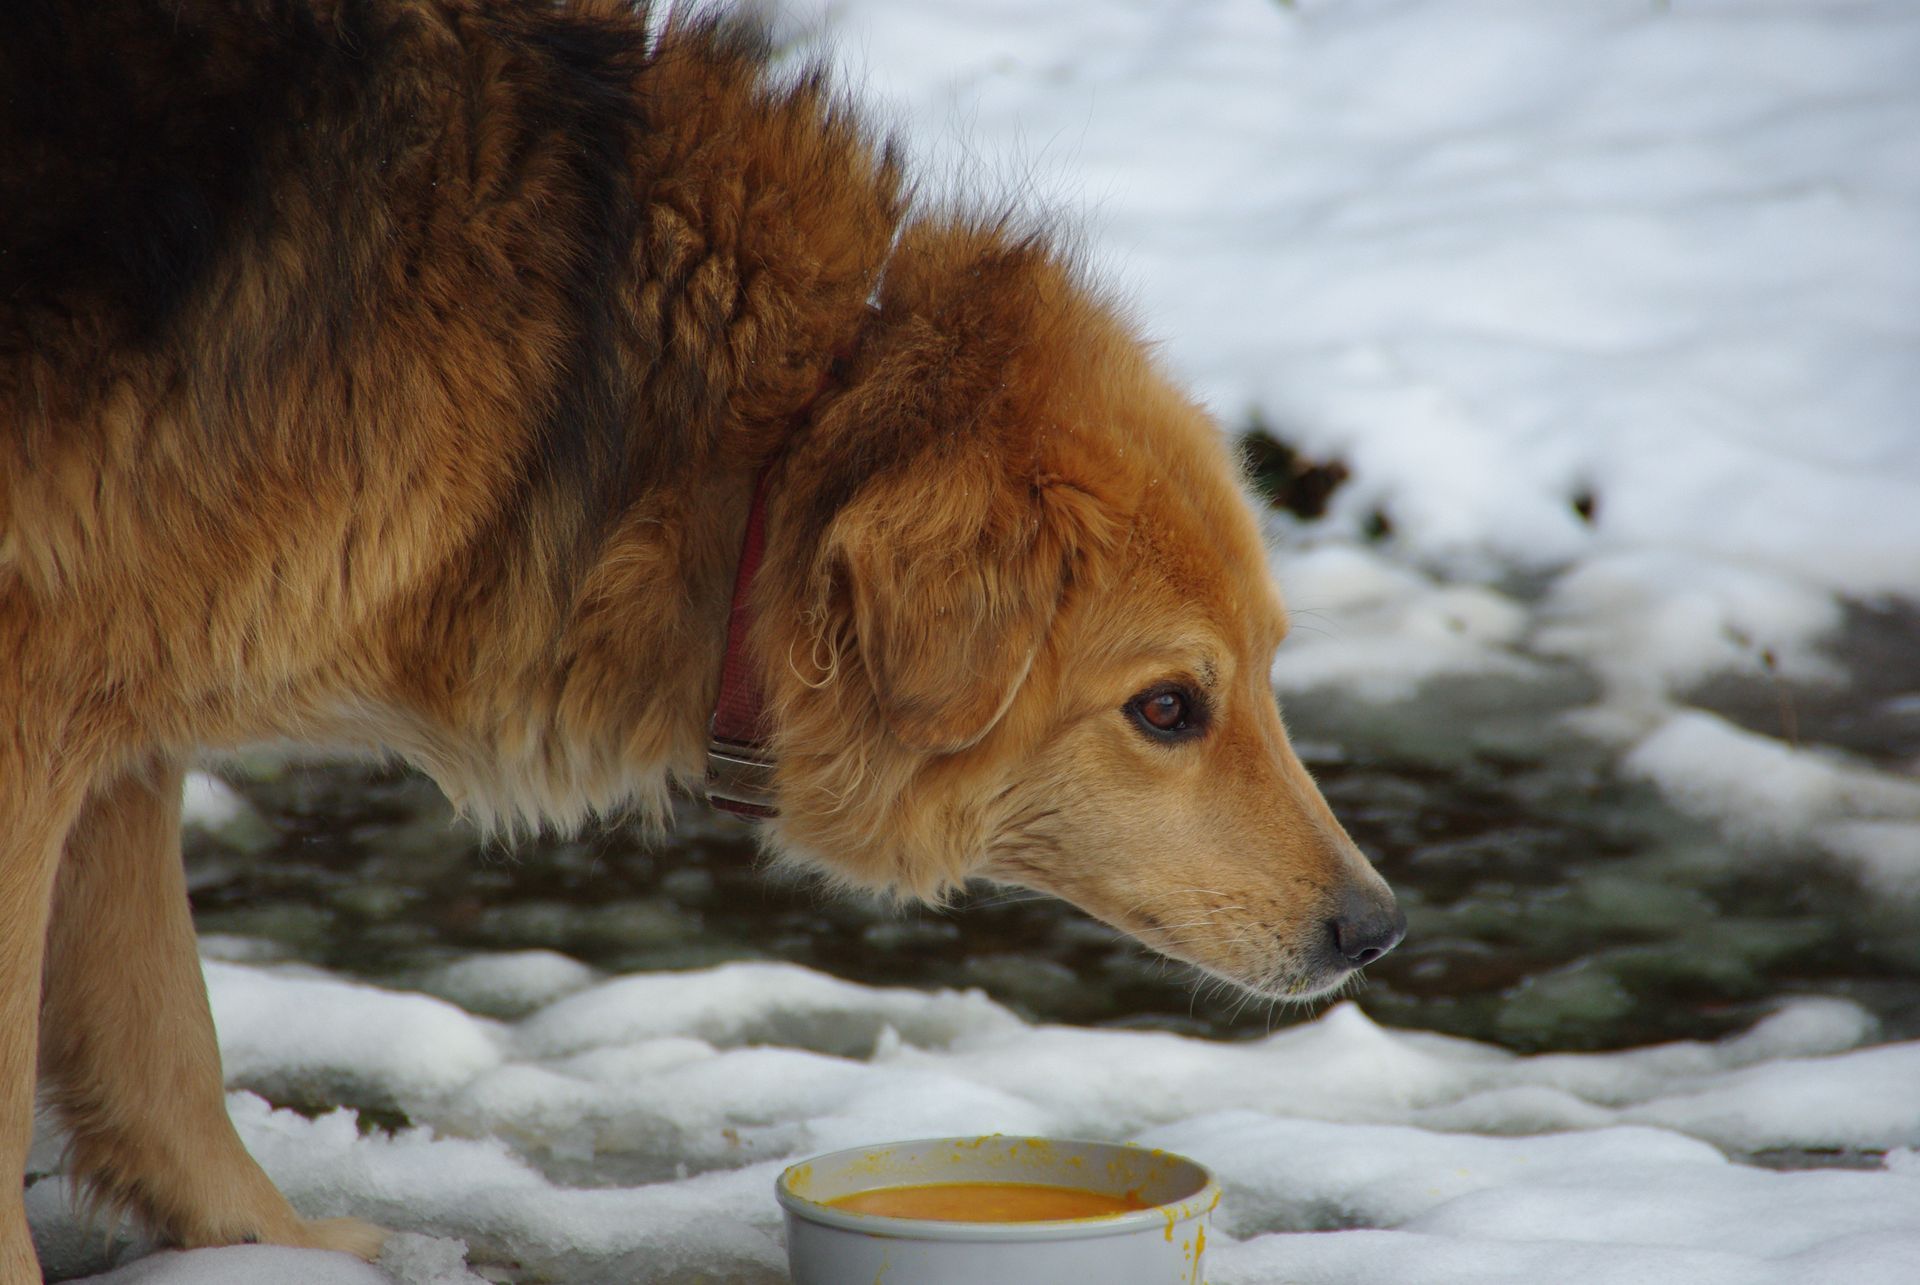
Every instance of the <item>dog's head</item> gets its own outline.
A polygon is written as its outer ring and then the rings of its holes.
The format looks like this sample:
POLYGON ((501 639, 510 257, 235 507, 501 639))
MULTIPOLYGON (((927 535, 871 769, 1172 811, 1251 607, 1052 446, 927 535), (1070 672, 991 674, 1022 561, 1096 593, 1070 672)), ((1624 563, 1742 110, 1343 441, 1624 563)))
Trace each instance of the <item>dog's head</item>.
POLYGON ((1172 955, 1271 996, 1322 994, 1398 941, 1404 922, 1389 891, 1335 819, 1289 744, 1268 676, 1287 622, 1238 473, 1218 428, 1157 371, 1143 345, 1044 248, 984 231, 921 224, 902 238, 857 364, 786 465, 771 512, 775 538, 756 642, 770 670, 780 770, 775 844, 852 882, 928 897, 976 876, 1052 892, 1172 955))

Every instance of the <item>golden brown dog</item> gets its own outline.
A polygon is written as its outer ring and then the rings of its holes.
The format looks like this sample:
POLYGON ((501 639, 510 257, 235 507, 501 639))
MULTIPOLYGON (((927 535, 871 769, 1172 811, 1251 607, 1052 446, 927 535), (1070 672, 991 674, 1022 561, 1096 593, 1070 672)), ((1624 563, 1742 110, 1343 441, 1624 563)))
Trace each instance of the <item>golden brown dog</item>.
MULTIPOLYGON (((817 73, 777 78, 752 26, 714 18, 649 22, 625 3, 558 6, 502 0, 14 0, 0 37, 0 1175, 22 1170, 38 1073, 72 1135, 74 1173, 180 1245, 260 1240, 374 1251, 374 1228, 300 1220, 247 1156, 228 1122, 177 847, 181 766, 193 752, 275 737, 400 752, 483 818, 567 825, 624 808, 659 815, 671 784, 700 779, 750 494, 764 473, 766 546, 746 656, 766 696, 778 809, 769 846, 853 884, 928 897, 976 876, 1052 891, 1171 954, 1273 996, 1322 993, 1399 939, 1399 913, 1290 750, 1266 675, 1286 623, 1223 438, 1048 241, 1002 220, 913 209, 894 158, 817 73)), ((0 1282, 38 1279, 17 1188, 0 1195, 0 1282)))

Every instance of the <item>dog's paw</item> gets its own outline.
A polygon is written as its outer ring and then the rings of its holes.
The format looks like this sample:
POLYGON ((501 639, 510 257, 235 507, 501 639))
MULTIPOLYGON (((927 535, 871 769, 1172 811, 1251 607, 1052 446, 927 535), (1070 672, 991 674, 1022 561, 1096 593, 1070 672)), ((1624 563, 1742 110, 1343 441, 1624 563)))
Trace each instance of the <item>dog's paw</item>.
POLYGON ((282 1242, 296 1247, 315 1248, 345 1252, 371 1262, 378 1257, 385 1242, 392 1233, 387 1229, 357 1218, 342 1217, 316 1220, 302 1220, 294 1236, 282 1242))

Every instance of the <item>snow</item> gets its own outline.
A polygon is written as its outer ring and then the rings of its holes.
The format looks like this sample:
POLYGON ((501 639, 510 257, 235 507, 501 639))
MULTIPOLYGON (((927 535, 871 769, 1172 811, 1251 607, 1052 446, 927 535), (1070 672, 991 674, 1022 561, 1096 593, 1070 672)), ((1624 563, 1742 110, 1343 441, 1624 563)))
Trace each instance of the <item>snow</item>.
POLYGON ((279 978, 270 991, 252 983, 256 975, 243 967, 206 960, 203 964, 210 998, 222 1023, 222 1056, 230 1076, 259 1081, 277 1095, 305 1100, 328 1100, 363 1092, 374 1086, 395 1092, 394 1103, 435 1095, 499 1064, 499 1038, 491 1027, 442 1001, 424 995, 395 993, 317 975, 295 974, 279 978), (289 1062, 284 1052, 297 1037, 302 1056, 289 1062))
POLYGON ((734 1002, 715 1005, 711 996, 689 997, 670 974, 638 975, 611 981, 554 1005, 528 1024, 523 1034, 536 1050, 552 1057, 603 1045, 610 1032, 631 1040, 670 1030, 686 1030, 719 1047, 775 1042, 783 1037, 808 1039, 829 1050, 870 1047, 885 1027, 893 1027, 909 1039, 934 1043, 972 1022, 999 1020, 1000 1011, 971 996, 946 996, 930 1009, 921 993, 907 990, 874 993, 818 974, 778 966, 739 964, 716 971, 714 985, 728 989, 734 1002))
POLYGON ((188 774, 183 795, 183 823, 213 829, 222 829, 231 825, 244 814, 248 806, 238 793, 224 782, 206 772, 196 771, 188 774))
POLYGON ((583 990, 596 980, 595 970, 569 957, 549 950, 527 950, 458 959, 439 967, 417 981, 418 989, 475 1012, 504 1017, 519 1016, 549 1002, 583 990))
POLYGON ((1208 3, 1049 7, 1044 19, 1013 3, 966 6, 835 4, 828 12, 873 86, 901 103, 916 140, 964 134, 951 151, 1028 158, 1026 181, 1089 205, 1099 246, 1135 286, 1141 315, 1225 415, 1259 406, 1308 446, 1351 456, 1365 482, 1353 499, 1388 504, 1410 542, 1435 555, 1497 554, 1534 565, 1607 547, 1650 545, 1761 560, 1855 592, 1920 587, 1917 449, 1907 429, 1920 261, 1914 253, 1920 16, 1906 5, 1631 3, 1519 6, 1508 0, 1208 3), (1599 493, 1601 530, 1585 532, 1565 501, 1582 484, 1599 493))
POLYGON ((1274 574, 1284 585, 1293 628, 1273 675, 1282 694, 1334 687, 1379 704, 1415 697, 1422 684, 1438 678, 1482 674, 1527 679, 1539 668, 1519 650, 1528 626, 1525 608, 1490 586, 1447 581, 1351 544, 1331 542, 1311 549, 1279 552, 1274 559, 1274 574))
MULTIPOLYGON (((1752 856, 1820 853, 1892 896, 1920 896, 1920 793, 1910 769, 1751 729, 1692 703, 1700 683, 1729 674, 1825 691, 1850 681, 1839 643, 1851 608, 1920 594, 1920 7, 1898 0, 1079 0, 794 0, 782 31, 821 34, 907 136, 931 187, 1035 195, 1075 212, 1093 261, 1229 429, 1258 417, 1305 454, 1351 470, 1322 520, 1274 519, 1275 569, 1296 615, 1274 679, 1288 697, 1330 691, 1389 708, 1457 680, 1591 684, 1591 705, 1568 726, 1752 856)), ((255 1246, 144 1257, 94 1281, 472 1285, 470 1266, 568 1282, 784 1279, 773 1177, 791 1158, 874 1141, 992 1131, 1127 1138, 1184 1152, 1215 1168, 1228 1193, 1207 1265, 1213 1282, 1910 1282, 1920 1251, 1920 1043, 1879 1044, 1871 1017, 1842 1000, 1796 1000, 1739 1037, 1607 1053, 1533 1055, 1376 1025, 1350 1005, 1250 1044, 1031 1025, 979 995, 871 989, 780 964, 610 978, 549 951, 455 959, 402 993, 276 964, 271 945, 231 937, 207 942, 209 981, 242 1137, 307 1215, 360 1215, 402 1230, 376 1270, 330 1256, 255 1246), (1846 1166, 1777 1173, 1755 1154, 1831 1156, 1846 1166)), ((105 1272, 104 1239, 51 1178, 27 1192, 49 1268, 105 1272)), ((195 773, 187 821, 210 828, 258 823, 235 793, 195 773)), ((45 1134, 33 1168, 57 1168, 58 1137, 45 1134)))
POLYGON ((1782 846, 1815 845, 1853 867, 1882 889, 1920 892, 1920 832, 1920 781, 1866 768, 1830 751, 1795 747, 1743 730, 1705 711, 1687 710, 1670 715, 1622 759, 1626 772, 1653 780, 1680 809, 1720 820, 1735 833, 1782 846))
POLYGON ((1839 603, 1828 592, 1787 575, 1668 549, 1638 548, 1591 555, 1558 577, 1551 589, 1536 647, 1544 653, 1584 660, 1598 671, 1615 703, 1663 697, 1719 672, 1762 673, 1769 654, 1775 671, 1789 678, 1816 683, 1840 677, 1813 641, 1840 625, 1839 603), (1776 640, 1772 647, 1762 647, 1760 639, 1776 640))
MULTIPOLYGON (((285 965, 209 964, 215 1014, 229 1058, 232 1114, 249 1148, 307 1215, 365 1217, 405 1231, 372 1275, 345 1259, 259 1246, 146 1257, 99 1279, 122 1285, 183 1281, 444 1283, 511 1261, 538 1278, 572 1281, 783 1280, 784 1249, 771 1183, 784 1164, 825 1151, 911 1137, 998 1132, 1127 1139, 1189 1155, 1214 1169, 1227 1191, 1208 1263, 1212 1281, 1516 1280, 1904 1281, 1920 1240, 1920 1043, 1873 1044, 1873 1020, 1845 1000, 1799 1000, 1731 1039, 1606 1053, 1518 1056, 1467 1040, 1381 1028, 1350 1004, 1250 1043, 1226 1044, 1163 1033, 1032 1026, 979 995, 857 987, 791 965, 749 963, 607 980, 504 1023, 438 1001, 325 978, 285 965), (408 1123, 391 1133, 363 1129, 351 1107, 306 1118, 259 1096, 330 1077, 343 1055, 342 1013, 368 1016, 359 1040, 409 1045, 382 1057, 367 1047, 333 1101, 403 1107, 408 1123), (1741 1160, 1777 1147, 1888 1153, 1873 1169, 1775 1172, 1741 1160), (791 1005, 832 1015, 819 1023, 790 1020, 791 1005), (419 1025, 412 1037, 380 1015, 405 1013, 419 1025)), ((97 1266, 101 1246, 41 1184, 30 1191, 51 1269, 97 1266)), ((502 997, 525 992, 513 962, 493 961, 502 997)))
MULTIPOLYGON (((391 1285, 389 1275, 348 1255, 253 1246, 240 1246, 218 1250, 162 1251, 129 1266, 92 1278, 96 1285, 270 1285, 276 1281, 298 1281, 305 1285, 391 1285)), ((463 1275, 443 1279, 447 1285, 476 1279, 462 1269, 463 1275)), ((434 1277, 414 1276, 423 1285, 434 1277)))

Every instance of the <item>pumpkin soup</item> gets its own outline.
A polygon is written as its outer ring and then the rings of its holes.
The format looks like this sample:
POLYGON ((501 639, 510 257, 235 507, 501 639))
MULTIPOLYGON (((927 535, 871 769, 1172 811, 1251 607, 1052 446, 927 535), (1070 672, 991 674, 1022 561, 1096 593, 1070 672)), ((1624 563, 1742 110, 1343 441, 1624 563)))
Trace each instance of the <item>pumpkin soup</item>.
POLYGON ((1079 1188, 1014 1182, 961 1182, 890 1187, 857 1192, 824 1202, 836 1209, 888 1217, 973 1222, 1019 1222, 1065 1220, 1110 1216, 1148 1207, 1131 1193, 1119 1196, 1079 1188))

